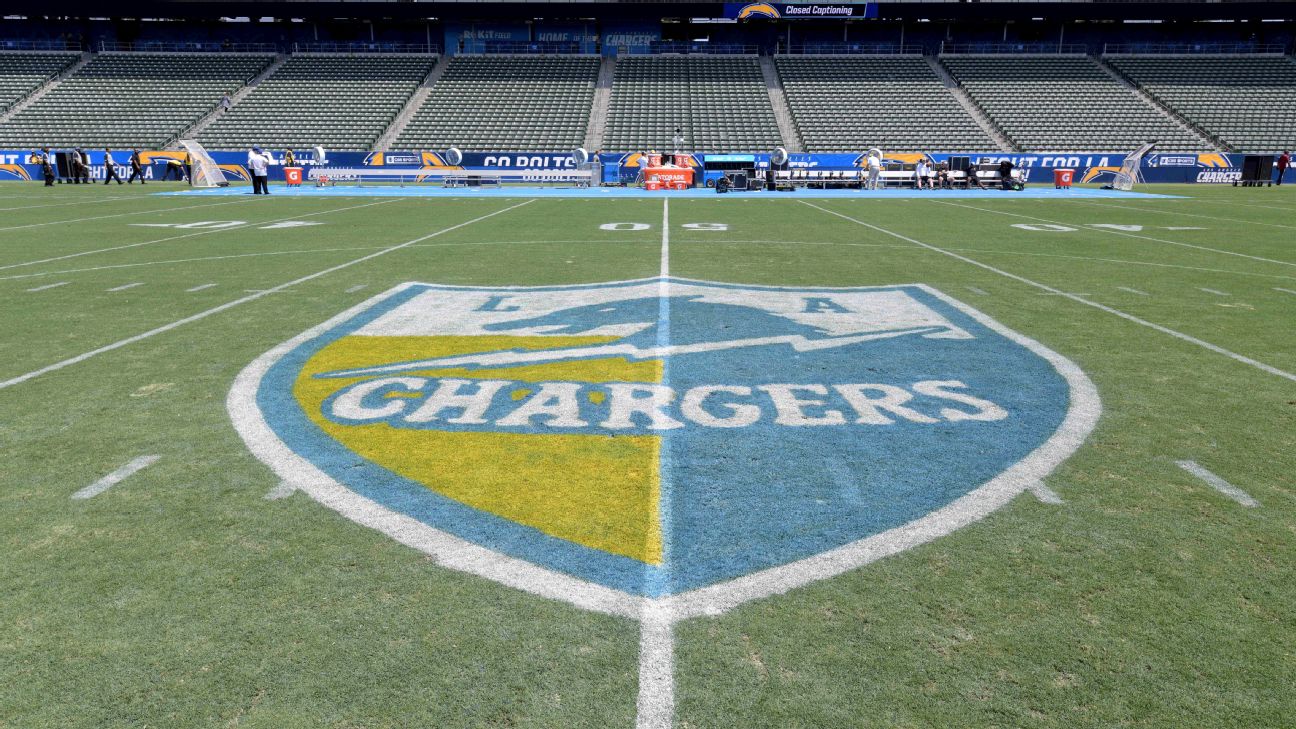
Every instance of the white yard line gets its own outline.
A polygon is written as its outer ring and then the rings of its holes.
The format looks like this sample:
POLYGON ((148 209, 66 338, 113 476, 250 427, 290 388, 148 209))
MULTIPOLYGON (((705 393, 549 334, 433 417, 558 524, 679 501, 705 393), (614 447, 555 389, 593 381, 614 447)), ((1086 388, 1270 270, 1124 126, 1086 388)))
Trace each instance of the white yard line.
POLYGON ((1289 289, 1278 287, 1274 287, 1275 291, 1296 295, 1296 290, 1289 289))
POLYGON ((1259 507, 1259 502, 1244 491, 1234 486, 1192 460, 1181 460, 1175 462, 1177 466, 1188 472, 1216 490, 1244 506, 1250 508, 1259 507))
POLYGON ((83 222, 113 218, 159 213, 182 212, 193 209, 250 202, 250 200, 233 200, 180 207, 166 208, 153 210, 137 211, 76 219, 51 221, 45 222, 0 228, 0 232, 27 229, 44 226, 83 222))
POLYGON ((1060 505, 1066 503, 1057 493, 1041 482, 1037 482, 1028 488, 1035 497, 1042 503, 1053 505, 1060 505))
POLYGON ((1229 293, 1214 289, 1202 287, 1196 287, 1201 291, 1215 295, 1220 296, 1232 296, 1229 293))
POLYGON ((37 209, 75 205, 83 205, 130 199, 139 199, 135 196, 117 196, 119 197, 102 198, 87 200, 79 200, 59 203, 55 203, 40 205, 33 205, 5 208, 0 208, 0 212, 37 209))
POLYGON ((144 282, 135 282, 112 288, 105 290, 108 292, 117 292, 127 290, 144 285, 144 282))
POLYGON ((37 292, 60 287, 68 284, 70 282, 65 281, 31 288, 26 290, 28 292, 37 292))
POLYGON ((179 264, 265 256, 299 255, 314 254, 327 252, 378 250, 384 246, 360 246, 356 247, 283 251, 270 251, 255 253, 200 257, 110 265, 35 273, 0 276, 0 281, 39 277, 71 273, 89 272, 146 266, 179 264))
POLYGON ((74 493, 71 498, 77 500, 83 500, 91 498, 105 491, 123 480, 158 461, 160 457, 156 455, 139 456, 116 470, 88 486, 74 493))
POLYGON ((1081 204, 1091 205, 1144 213, 1201 218, 1212 220, 1296 230, 1296 226, 1262 222, 1240 219, 1223 218, 1213 215, 1190 213, 1174 210, 1165 210, 1149 209, 1109 203, 1103 203, 1086 200, 1073 200, 1081 204))
POLYGON ((1148 293, 1137 289, 1122 286, 1118 286, 1116 289, 1137 295, 1144 296, 1151 296, 1148 293))
POLYGON ((191 293, 201 291, 206 289, 213 288, 219 284, 213 283, 209 283, 186 289, 186 293, 191 293))
POLYGON ((1082 224, 1068 223, 1021 214, 984 208, 963 204, 937 200, 932 200, 937 204, 953 206, 993 214, 1020 218, 1058 225, 1080 226, 1083 230, 1094 231, 1177 246, 1244 258, 1281 265, 1296 267, 1296 262, 1284 261, 1198 245, 1169 240, 1106 228, 1095 228, 1082 224))
POLYGON ((1195 345, 1268 373, 1296 382, 1296 375, 1189 335, 1126 313, 1113 308, 997 268, 967 257, 816 205, 802 200, 801 203, 826 213, 939 253, 1017 281, 1033 287, 1057 294, 1072 301, 1091 307, 1195 345))
POLYGON ((0 381, 0 389, 4 389, 81 362, 103 353, 109 352, 172 330, 179 327, 289 288, 350 267, 481 221, 531 203, 535 199, 530 199, 496 211, 378 251, 259 292, 235 300, 121 340, 4 381, 0 381))
POLYGON ((646 605, 644 614, 640 617, 639 684, 637 703, 636 729, 669 729, 673 726, 674 710, 673 654, 674 636, 673 622, 669 616, 656 616, 653 605, 646 605))
POLYGON ((191 233, 159 239, 81 252, 21 263, 0 266, 0 270, 4 270, 46 263, 100 253, 133 248, 165 242, 205 235, 241 230, 270 223, 292 220, 371 206, 396 202, 400 199, 395 198, 293 216, 266 221, 262 221, 223 228, 202 230, 191 233))

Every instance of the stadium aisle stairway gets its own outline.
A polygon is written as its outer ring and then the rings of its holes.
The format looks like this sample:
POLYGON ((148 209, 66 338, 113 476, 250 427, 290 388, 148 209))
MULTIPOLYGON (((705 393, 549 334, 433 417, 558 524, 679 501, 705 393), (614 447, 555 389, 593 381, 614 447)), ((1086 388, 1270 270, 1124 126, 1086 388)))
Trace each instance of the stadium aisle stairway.
POLYGON ((171 53, 167 54, 129 53, 103 53, 0 126, 0 147, 23 148, 47 145, 58 147, 91 146, 159 148, 218 105, 224 93, 242 86, 270 63, 273 56, 228 53, 222 54, 171 53))
POLYGON ((568 151, 583 144, 601 60, 594 55, 492 56, 465 55, 451 59, 442 77, 390 147, 399 150, 443 150, 452 146, 471 151, 568 151))
POLYGON ((781 137, 757 58, 745 56, 629 56, 618 59, 603 147, 612 150, 669 150, 677 127, 685 138, 685 149, 694 152, 745 152, 769 150, 781 144, 781 137))
POLYGON ((1296 62, 1284 56, 1237 55, 1215 56, 1107 56, 1105 61, 1159 102, 1238 152, 1276 153, 1296 145, 1296 62))
POLYGON ((330 150, 369 151, 398 114, 436 62, 435 55, 354 55, 302 54, 293 56, 234 107, 207 126, 198 139, 208 149, 235 150, 259 145, 271 148, 304 148, 318 145, 330 150))
POLYGON ((1064 152, 1125 150, 1153 140, 1159 141, 1158 151, 1171 152, 1211 151, 1195 134, 1146 102, 1106 72, 1095 60, 1086 56, 998 55, 945 55, 939 59, 972 99, 1018 147, 1027 152, 1064 152))
POLYGON ((792 115, 808 152, 857 152, 868 147, 879 147, 887 152, 914 152, 940 150, 995 151, 999 148, 959 103, 922 56, 777 56, 776 63, 792 115))

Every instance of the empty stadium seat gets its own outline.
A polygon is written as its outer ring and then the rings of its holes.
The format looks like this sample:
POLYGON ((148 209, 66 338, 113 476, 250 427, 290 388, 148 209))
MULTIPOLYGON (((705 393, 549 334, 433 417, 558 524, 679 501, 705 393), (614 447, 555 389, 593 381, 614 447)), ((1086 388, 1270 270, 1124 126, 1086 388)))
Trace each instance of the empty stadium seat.
POLYGON ((0 110, 7 109, 71 66, 80 58, 80 54, 72 53, 16 53, 0 53, 0 110))
POLYGON ((98 56, 33 103, 0 126, 0 146, 23 147, 47 145, 58 147, 82 146, 160 148, 217 106, 224 93, 239 88, 270 64, 273 56, 230 53, 222 54, 191 54, 105 53, 98 56))
POLYGON ((1239 152, 1275 153, 1296 145, 1296 64, 1291 58, 1278 56, 1238 55, 1216 56, 1109 56, 1105 60, 1165 106, 1239 152))
POLYGON ((944 55, 940 60, 975 102, 1016 145, 1026 152, 1122 151, 1157 139, 1159 151, 1176 152, 1206 151, 1210 150, 1197 136, 1144 101, 1108 73, 1093 59, 1086 56, 1002 55, 944 55))
POLYGON ((618 59, 603 145, 604 149, 624 151, 670 150, 676 127, 681 130, 687 152, 746 152, 771 149, 783 143, 757 58, 746 56, 629 56, 618 59))
POLYGON ((369 151, 400 112, 435 63, 435 55, 352 55, 302 54, 291 57, 230 110, 208 125, 198 138, 208 149, 245 149, 257 144, 269 148, 304 148, 318 145, 330 150, 369 151))
POLYGON ((599 57, 585 55, 513 56, 455 56, 426 99, 391 146, 400 150, 442 150, 452 146, 471 151, 565 151, 581 146, 587 129, 599 67, 599 57))
POLYGON ((934 150, 997 151, 997 145, 962 106, 922 56, 779 56, 776 63, 792 116, 808 152, 857 152, 875 145, 887 152, 917 152, 934 150))

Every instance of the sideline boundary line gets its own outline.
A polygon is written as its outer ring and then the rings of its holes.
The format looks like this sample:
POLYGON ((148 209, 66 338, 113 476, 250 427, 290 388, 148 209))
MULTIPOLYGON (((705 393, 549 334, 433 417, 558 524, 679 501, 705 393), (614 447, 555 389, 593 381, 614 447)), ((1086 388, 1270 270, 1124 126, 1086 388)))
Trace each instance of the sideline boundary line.
POLYGON ((1116 309, 1003 270, 967 257, 822 207, 801 200, 805 205, 894 237, 932 251, 937 252, 997 274, 1097 309, 1190 343, 1268 373, 1296 382, 1296 375, 1189 335, 1126 313, 1116 309))
POLYGON ((938 204, 948 205, 993 214, 1004 215, 1058 225, 1077 226, 1079 230, 1100 232, 1206 251, 1220 254, 1240 257, 1263 262, 1296 267, 1296 262, 1284 261, 1192 244, 1151 237, 1128 232, 1104 228, 1095 228, 1083 223, 1069 223, 1016 213, 983 208, 956 203, 934 200, 938 204))
POLYGON ((264 221, 252 222, 237 226, 202 230, 176 236, 75 253, 44 259, 0 266, 0 270, 5 270, 47 263, 89 255, 133 248, 159 243, 217 233, 242 230, 270 223, 280 222, 376 205, 390 203, 396 200, 383 200, 364 204, 344 207, 264 221))
POLYGON ((527 200, 522 202, 412 240, 392 246, 342 264, 337 265, 249 295, 118 341, 7 380, 0 381, 0 391, 51 372, 57 371, 104 353, 118 349, 249 302, 349 267, 407 247, 529 204, 535 200, 527 200))

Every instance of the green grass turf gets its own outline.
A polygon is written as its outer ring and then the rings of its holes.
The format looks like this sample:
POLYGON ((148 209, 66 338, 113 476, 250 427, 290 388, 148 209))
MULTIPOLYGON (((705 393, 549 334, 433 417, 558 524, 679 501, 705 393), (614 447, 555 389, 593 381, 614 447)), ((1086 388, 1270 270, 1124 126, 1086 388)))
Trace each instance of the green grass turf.
MULTIPOLYGON (((389 287, 410 280, 463 284, 557 284, 653 277, 659 269, 662 202, 541 200, 4 389, 0 396, 0 727, 348 727, 469 726, 629 727, 636 714, 638 626, 437 567, 424 556, 298 495, 266 501, 277 479, 241 444, 223 405, 234 375, 265 350, 389 287), (143 453, 162 460, 91 500, 71 501, 70 494, 143 453), (600 231, 606 222, 647 222, 642 232, 600 231)), ((739 283, 799 285, 930 284, 1078 362, 1099 387, 1105 413, 1089 441, 1047 481, 1066 504, 1041 504, 1027 493, 979 524, 845 575, 676 627, 676 723, 688 727, 1022 726, 1033 727, 1282 727, 1296 715, 1296 383, 1120 318, 789 199, 673 201, 670 268, 674 275, 739 283), (1259 500, 1247 510, 1175 467, 1177 459, 1194 459, 1259 500), (727 223, 725 232, 690 231, 683 223, 727 223)), ((516 204, 521 200, 242 199, 160 198, 142 194, 168 188, 42 187, 0 185, 0 336, 0 380, 6 380, 234 300, 516 204), (172 230, 130 224, 286 220, 321 223, 294 229, 172 230)), ((1295 189, 1150 185, 1185 199, 1123 201, 973 200, 953 205, 921 200, 808 202, 1125 312, 1290 372, 1296 372, 1296 293, 1296 261, 1295 189), (1011 227, 1048 221, 1078 230, 1044 233, 1011 227), (1146 226, 1131 235, 1091 226, 1098 223, 1146 226)))

